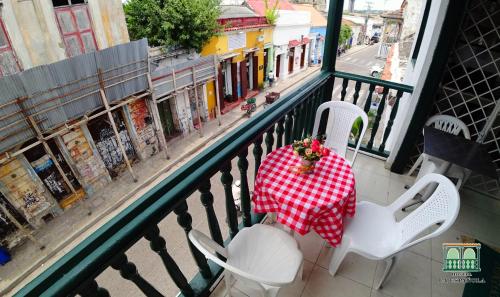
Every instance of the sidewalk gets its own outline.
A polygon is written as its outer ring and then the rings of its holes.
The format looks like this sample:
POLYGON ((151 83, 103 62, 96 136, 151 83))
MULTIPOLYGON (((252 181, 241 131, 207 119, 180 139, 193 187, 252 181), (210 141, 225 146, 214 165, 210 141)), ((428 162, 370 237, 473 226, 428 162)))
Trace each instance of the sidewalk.
MULTIPOLYGON (((134 183, 130 174, 125 171, 115 180, 86 200, 67 210, 60 216, 55 218, 40 229, 33 235, 47 247, 43 250, 39 250, 30 240, 12 251, 13 260, 4 266, 0 268, 0 296, 9 296, 36 276, 110 219, 137 199, 149 189, 192 158, 198 151, 211 144, 246 120, 245 113, 238 107, 221 116, 221 127, 216 119, 203 124, 203 137, 196 131, 184 137, 175 139, 169 142, 167 150, 171 160, 166 160, 162 152, 144 161, 132 165, 139 181, 134 183), (88 216, 88 208, 92 213, 88 216)), ((265 90, 256 97, 258 107, 257 112, 262 109, 266 93, 272 91, 281 92, 282 96, 305 78, 319 71, 321 66, 311 67, 300 73, 265 90)))

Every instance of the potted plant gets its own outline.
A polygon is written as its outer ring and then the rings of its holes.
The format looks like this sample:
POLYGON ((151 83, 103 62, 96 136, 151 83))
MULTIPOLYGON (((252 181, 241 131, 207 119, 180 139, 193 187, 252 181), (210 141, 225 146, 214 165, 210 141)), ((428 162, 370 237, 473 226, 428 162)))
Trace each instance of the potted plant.
POLYGON ((330 150, 323 146, 324 140, 324 136, 318 136, 314 138, 307 137, 302 140, 296 141, 292 145, 292 147, 295 155, 301 157, 300 164, 293 169, 299 174, 312 173, 315 167, 315 163, 323 157, 330 155, 330 150))

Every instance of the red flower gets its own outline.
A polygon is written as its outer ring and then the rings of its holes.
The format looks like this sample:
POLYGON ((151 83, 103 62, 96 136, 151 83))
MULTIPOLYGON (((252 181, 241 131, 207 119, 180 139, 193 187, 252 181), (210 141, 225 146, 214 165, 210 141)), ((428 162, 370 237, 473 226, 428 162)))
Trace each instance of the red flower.
POLYGON ((313 152, 320 152, 320 148, 321 144, 319 140, 316 139, 312 141, 311 148, 313 152))
POLYGON ((324 147, 322 151, 322 155, 325 157, 329 155, 330 151, 328 148, 324 147))

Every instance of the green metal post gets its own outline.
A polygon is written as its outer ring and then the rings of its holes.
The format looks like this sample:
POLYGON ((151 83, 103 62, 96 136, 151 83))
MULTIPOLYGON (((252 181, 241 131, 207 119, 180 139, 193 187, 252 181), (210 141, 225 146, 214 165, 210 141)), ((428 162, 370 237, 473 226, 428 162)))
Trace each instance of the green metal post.
POLYGON ((343 11, 344 0, 329 0, 330 2, 328 16, 328 21, 325 39, 324 56, 322 70, 334 73, 335 67, 337 52, 340 30, 343 11))

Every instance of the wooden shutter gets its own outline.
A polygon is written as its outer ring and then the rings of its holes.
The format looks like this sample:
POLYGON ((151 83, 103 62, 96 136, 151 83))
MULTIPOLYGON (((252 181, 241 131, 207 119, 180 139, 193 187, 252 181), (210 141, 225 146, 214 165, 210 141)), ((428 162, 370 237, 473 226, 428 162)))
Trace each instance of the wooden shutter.
POLYGON ((233 101, 239 100, 238 99, 238 93, 237 74, 238 76, 237 69, 237 62, 233 62, 232 64, 231 62, 231 77, 232 89, 232 93, 233 101))
POLYGON ((252 70, 253 76, 253 89, 256 90, 258 89, 258 68, 259 70, 258 63, 258 57, 259 56, 255 55, 253 57, 253 72, 252 70))
POLYGON ((10 40, 2 20, 0 18, 0 76, 10 75, 19 72, 21 68, 18 62, 11 45, 10 40))
POLYGON ((67 55, 71 57, 86 53, 92 52, 98 49, 93 30, 90 15, 88 11, 87 5, 74 5, 61 7, 55 9, 56 17, 61 34, 65 43, 67 55))
POLYGON ((241 94, 242 98, 246 98, 248 91, 247 71, 247 61, 246 59, 240 62, 240 72, 241 90, 241 94))

